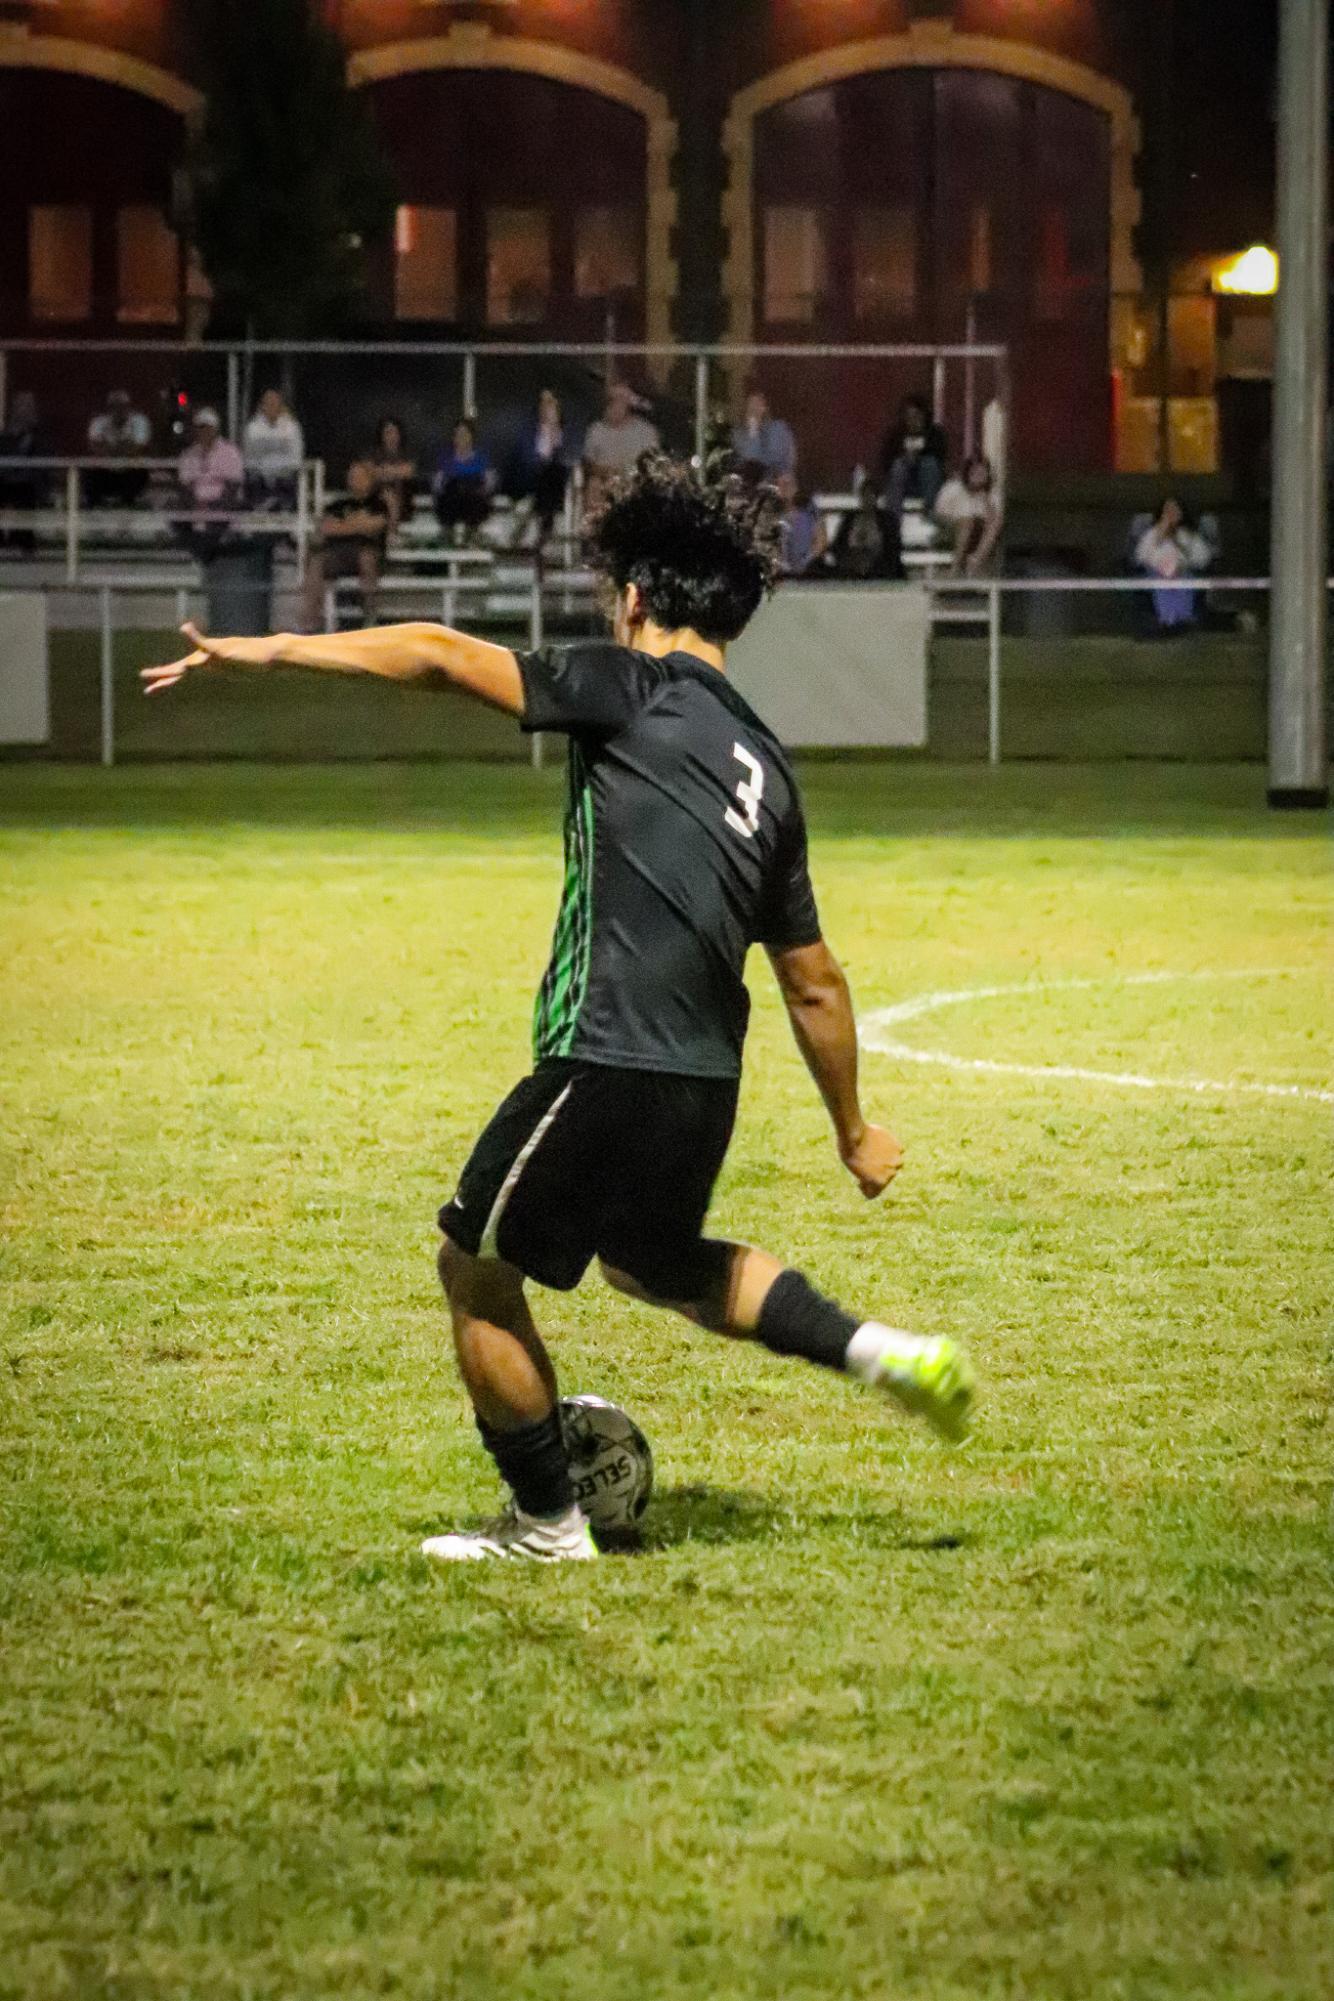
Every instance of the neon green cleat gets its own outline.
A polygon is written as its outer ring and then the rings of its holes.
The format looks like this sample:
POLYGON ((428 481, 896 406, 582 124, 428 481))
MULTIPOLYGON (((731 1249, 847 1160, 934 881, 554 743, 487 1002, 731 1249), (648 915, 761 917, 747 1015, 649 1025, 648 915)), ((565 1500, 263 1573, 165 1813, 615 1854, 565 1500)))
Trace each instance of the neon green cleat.
POLYGON ((848 1370, 863 1381, 890 1394, 906 1411, 920 1416, 946 1441, 959 1444, 967 1434, 976 1385, 975 1373, 964 1351, 948 1337, 923 1338, 872 1321, 859 1328, 848 1348, 848 1370))

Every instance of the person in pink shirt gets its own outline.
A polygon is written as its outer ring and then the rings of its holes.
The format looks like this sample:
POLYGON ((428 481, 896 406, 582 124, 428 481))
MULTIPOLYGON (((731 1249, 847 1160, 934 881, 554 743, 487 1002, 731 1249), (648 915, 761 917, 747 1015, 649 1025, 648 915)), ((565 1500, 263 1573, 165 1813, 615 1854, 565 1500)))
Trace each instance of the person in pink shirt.
POLYGON ((195 412, 193 423, 193 441, 178 461, 177 478, 185 498, 198 509, 213 511, 235 506, 239 501, 244 481, 244 464, 239 448, 222 438, 219 418, 214 410, 204 407, 195 412))
POLYGON ((205 556, 217 552, 230 530, 225 516, 240 507, 244 484, 244 463, 239 449, 221 436, 220 418, 212 408, 202 407, 193 415, 193 441, 181 456, 176 469, 182 504, 194 512, 178 526, 181 538, 197 555, 205 556))

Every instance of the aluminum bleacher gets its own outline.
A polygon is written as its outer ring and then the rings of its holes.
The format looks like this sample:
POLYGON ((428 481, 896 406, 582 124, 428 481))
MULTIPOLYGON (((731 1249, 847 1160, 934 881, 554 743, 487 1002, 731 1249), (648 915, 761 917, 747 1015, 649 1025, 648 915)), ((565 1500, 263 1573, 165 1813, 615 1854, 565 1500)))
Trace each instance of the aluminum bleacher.
MULTIPOLYGON (((204 565, 181 531, 209 523, 226 527, 231 548, 268 542, 271 552, 271 618, 274 625, 297 622, 305 557, 331 494, 320 460, 303 465, 292 509, 251 508, 210 516, 183 505, 174 478, 175 460, 0 459, 0 587, 40 588, 51 597, 56 621, 74 628, 95 622, 95 590, 103 585, 144 593, 140 614, 145 625, 173 618, 182 592, 195 596, 205 587, 204 565), (84 492, 87 473, 131 469, 148 475, 144 498, 135 506, 89 505, 84 492), (13 503, 16 480, 32 489, 27 505, 13 503)), ((497 495, 485 524, 464 540, 442 530, 429 495, 422 494, 387 543, 380 607, 381 617, 424 616, 501 624, 528 619, 535 583, 549 611, 569 617, 592 609, 595 581, 583 562, 579 526, 582 498, 577 477, 570 485, 565 508, 539 556, 536 526, 528 506, 497 495)), ((934 582, 949 564, 928 517, 905 516, 902 555, 906 574, 934 582)), ((347 582, 331 586, 325 601, 328 622, 350 622, 357 614, 356 587, 347 582)), ((814 496, 832 541, 855 499, 849 492, 814 496)))

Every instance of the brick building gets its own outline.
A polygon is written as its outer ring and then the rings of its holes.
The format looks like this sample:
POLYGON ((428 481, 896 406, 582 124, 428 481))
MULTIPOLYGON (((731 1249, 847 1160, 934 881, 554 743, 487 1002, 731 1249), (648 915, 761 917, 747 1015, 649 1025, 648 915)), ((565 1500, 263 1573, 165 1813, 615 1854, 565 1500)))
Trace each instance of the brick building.
MULTIPOLYGON (((348 51, 350 78, 368 93, 401 193, 393 251, 370 276, 368 333, 596 341, 612 326, 620 339, 845 342, 1004 341, 1012 351, 1017 458, 1025 464, 1109 464, 1134 327, 1116 298, 1141 292, 1135 25, 1146 9, 1085 0, 321 0, 348 51)), ((201 99, 183 60, 173 0, 0 0, 0 336, 184 333, 200 280, 172 229, 187 123, 201 99)), ((840 403, 869 393, 864 372, 853 386, 826 375, 814 449, 835 467, 840 403)), ((792 396, 792 364, 774 364, 776 397, 792 396)))

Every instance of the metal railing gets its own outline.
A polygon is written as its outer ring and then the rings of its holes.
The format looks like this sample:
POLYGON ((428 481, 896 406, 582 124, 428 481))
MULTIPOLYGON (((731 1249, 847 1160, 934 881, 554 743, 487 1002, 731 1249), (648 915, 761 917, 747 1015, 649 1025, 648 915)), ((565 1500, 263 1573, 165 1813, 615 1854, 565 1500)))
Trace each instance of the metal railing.
MULTIPOLYGON (((337 491, 327 486, 323 460, 304 462, 291 512, 271 507, 199 508, 182 499, 174 481, 143 501, 105 503, 87 498, 85 474, 175 475, 176 460, 84 456, 30 458, 0 457, 0 532, 48 538, 48 557, 62 550, 65 587, 78 585, 93 550, 103 559, 91 582, 143 589, 131 559, 149 553, 163 557, 174 543, 184 564, 204 561, 204 553, 175 531, 216 527, 234 532, 233 548, 249 539, 291 543, 300 579, 327 502, 337 491), (49 475, 59 482, 63 506, 5 504, 5 476, 21 481, 30 475, 33 481, 49 475)), ((491 514, 478 539, 455 544, 439 526, 429 498, 424 496, 387 537, 381 592, 401 588, 423 595, 441 574, 448 583, 469 567, 494 575, 498 593, 505 595, 504 566, 535 560, 535 546, 524 540, 532 518, 527 504, 498 495, 491 498, 491 514)), ((570 611, 581 571, 583 496, 582 468, 576 466, 567 484, 557 523, 542 543, 543 589, 559 595, 561 610, 570 611)), ((929 575, 948 564, 952 556, 932 518, 911 501, 904 512, 917 524, 913 535, 903 534, 902 560, 907 573, 929 575)), ((858 506, 858 497, 848 491, 812 495, 831 548, 842 520, 858 506)), ((41 561, 42 549, 6 550, 0 539, 0 562, 41 561)), ((450 623, 452 595, 445 593, 443 618, 450 623)))
MULTIPOLYGON (((1051 578, 924 576, 912 582, 874 586, 887 591, 923 589, 932 597, 932 627, 964 625, 983 631, 986 640, 987 762, 996 768, 1003 758, 1003 610, 1005 600, 1057 596, 1142 595, 1165 589, 1189 590, 1215 604, 1227 594, 1269 595, 1272 580, 1263 577, 1197 575, 1167 582, 1149 577, 1051 578)), ((115 648, 117 599, 160 594, 173 602, 176 624, 183 623, 203 592, 173 576, 146 576, 132 580, 76 584, 73 591, 96 598, 99 636, 99 760, 108 767, 115 762, 115 648)), ((524 594, 523 620, 529 646, 541 646, 546 630, 548 590, 565 592, 590 611, 595 603, 592 573, 575 567, 546 568, 535 552, 528 552, 532 569, 524 594)), ((481 568, 435 582, 444 623, 475 613, 494 584, 489 574, 481 568)), ((331 584, 325 599, 326 621, 332 630, 356 582, 331 584)), ((385 579, 380 588, 384 595, 424 594, 421 579, 385 579)), ((535 737, 530 758, 537 769, 543 764, 543 743, 535 737)), ((819 582, 796 587, 821 589, 819 582)))
POLYGON ((305 460, 294 478, 294 506, 288 508, 248 505, 232 508, 200 506, 189 501, 176 483, 178 458, 97 455, 51 456, 0 456, 0 532, 59 536, 64 555, 66 584, 78 584, 84 548, 93 528, 116 529, 121 547, 159 524, 168 532, 184 527, 224 527, 246 536, 293 540, 302 562, 325 505, 325 469, 322 460, 305 460), (101 475, 144 476, 148 496, 143 501, 102 504, 88 500, 85 479, 101 475), (32 503, 20 506, 4 500, 4 490, 30 482, 40 491, 32 503), (41 504, 40 486, 54 482, 61 497, 60 505, 41 504), (155 475, 159 483, 156 499, 151 490, 155 475))
MULTIPOLYGON (((559 600, 559 609, 566 614, 596 606, 599 580, 593 571, 564 557, 552 561, 536 550, 499 551, 462 547, 442 551, 442 572, 435 576, 383 574, 375 588, 376 602, 397 596, 421 604, 438 596, 441 624, 453 627, 459 614, 460 600, 480 600, 480 608, 495 617, 498 601, 509 601, 521 594, 525 607, 532 604, 532 620, 539 630, 550 600, 559 600), (531 565, 532 575, 519 590, 504 571, 531 565)), ((324 631, 333 632, 342 628, 344 609, 360 596, 360 586, 355 578, 345 577, 329 582, 323 595, 324 631)))
MULTIPOLYGON (((1002 762, 1002 675, 1001 670, 1002 600, 1008 596, 1091 594, 1143 595, 1166 590, 1180 590, 1211 598, 1223 593, 1270 593, 1270 578, 1219 577, 1207 573, 1170 579, 1142 576, 1093 579, 1079 577, 1009 578, 924 575, 919 583, 932 594, 932 622, 985 625, 987 640, 988 763, 994 768, 1002 762), (978 601, 971 607, 952 607, 941 602, 947 594, 952 597, 963 595, 978 601)), ((1326 587, 1334 589, 1334 577, 1326 587)))
POLYGON ((185 368, 203 361, 221 367, 225 381, 224 406, 227 437, 238 443, 257 361, 291 365, 308 358, 414 360, 451 364, 458 372, 458 410, 470 417, 477 415, 482 364, 544 359, 589 362, 597 373, 609 378, 620 365, 637 360, 663 379, 676 367, 690 371, 693 450, 701 457, 706 449, 715 401, 715 368, 732 389, 748 369, 773 361, 919 363, 929 372, 930 396, 936 421, 944 421, 951 368, 959 369, 961 449, 965 457, 978 447, 982 406, 993 401, 999 406, 1007 431, 1010 400, 1009 355, 1005 344, 981 342, 889 343, 702 343, 434 341, 326 341, 185 342, 119 339, 64 340, 31 336, 0 342, 0 425, 7 410, 10 357, 26 356, 142 356, 185 368), (980 366, 990 374, 990 395, 982 395, 976 378, 980 366))
MULTIPOLYGON (((64 556, 66 585, 78 584, 87 542, 100 530, 111 561, 150 540, 165 546, 168 535, 151 536, 155 528, 220 526, 240 534, 293 542, 301 568, 328 501, 340 491, 327 483, 325 462, 315 459, 304 461, 294 488, 294 508, 247 505, 230 508, 201 508, 182 498, 175 482, 178 459, 109 457, 0 456, 0 533, 56 537, 64 556), (108 473, 168 477, 157 493, 139 501, 106 503, 88 499, 84 477, 108 473), (58 506, 36 499, 22 506, 4 498, 5 485, 37 484, 54 478, 62 501, 58 506)), ((413 532, 417 517, 409 516, 388 538, 386 562, 406 566, 416 562, 454 564, 460 560, 527 556, 522 544, 486 541, 459 549, 442 537, 427 499, 428 535, 413 532)), ((582 471, 576 466, 567 485, 557 528, 549 539, 567 555, 580 541, 578 521, 582 505, 582 471)), ((523 505, 498 494, 490 500, 494 519, 518 529, 525 520, 523 505)), ((118 583, 120 578, 106 577, 96 581, 118 583)), ((0 541, 0 561, 7 553, 0 541)))
MULTIPOLYGON (((96 596, 99 640, 99 762, 108 769, 115 764, 115 727, 116 715, 114 602, 118 596, 170 596, 173 601, 175 626, 183 626, 190 614, 191 602, 204 596, 202 589, 171 577, 144 577, 130 581, 75 584, 75 591, 96 596)), ((532 551, 531 578, 525 595, 528 645, 535 650, 543 644, 545 628, 544 567, 536 553, 532 551)), ((490 576, 461 574, 441 585, 442 622, 448 624, 460 611, 460 598, 466 599, 491 588, 490 576)), ((325 594, 325 630, 337 629, 339 608, 348 593, 356 589, 354 579, 331 584, 325 594)), ((563 587, 587 585, 592 603, 592 579, 588 572, 551 572, 551 581, 563 587)), ((381 582, 380 593, 421 593, 421 582, 410 579, 388 579, 381 582)), ((535 732, 531 739, 530 760, 534 769, 541 769, 544 762, 543 733, 535 732)))

